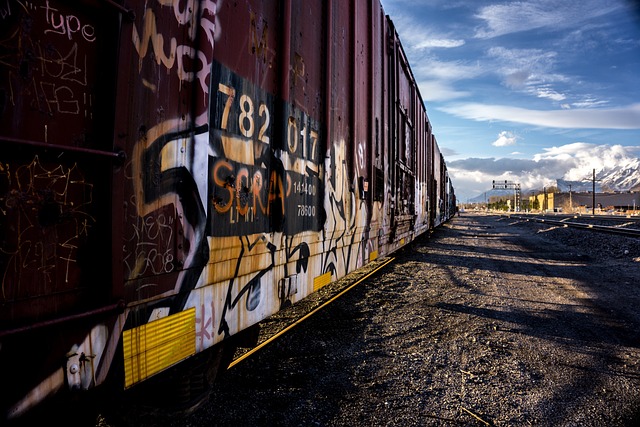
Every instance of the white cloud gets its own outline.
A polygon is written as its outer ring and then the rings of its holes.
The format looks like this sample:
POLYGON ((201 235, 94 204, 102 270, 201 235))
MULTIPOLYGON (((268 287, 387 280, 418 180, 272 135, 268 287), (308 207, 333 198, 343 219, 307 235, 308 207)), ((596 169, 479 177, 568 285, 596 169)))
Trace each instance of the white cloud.
POLYGON ((517 141, 518 138, 511 132, 507 131, 502 131, 499 135, 497 140, 492 143, 493 146, 499 147, 515 145, 517 141))
POLYGON ((507 87, 514 88, 518 88, 525 87, 527 82, 531 76, 531 72, 524 70, 520 70, 518 71, 508 72, 508 71, 504 73, 504 82, 507 87))
POLYGON ((470 64, 459 61, 440 61, 434 58, 427 58, 411 67, 417 75, 422 77, 445 80, 451 81, 465 79, 469 79, 477 77, 486 72, 481 68, 479 64, 470 64))
POLYGON ((559 55, 555 52, 538 49, 507 49, 503 47, 492 47, 487 52, 488 57, 496 61, 495 72, 502 78, 504 85, 512 89, 521 90, 536 97, 550 99, 557 102, 565 100, 566 96, 552 87, 552 83, 565 83, 569 81, 569 77, 553 72, 559 55))
POLYGON ((479 121, 500 121, 554 128, 577 129, 640 129, 640 103, 634 104, 624 107, 604 109, 585 109, 535 110, 503 105, 491 105, 475 103, 452 105, 439 108, 440 110, 458 117, 479 121))
POLYGON ((590 97, 578 102, 574 102, 570 105, 573 107, 580 108, 590 108, 604 105, 608 104, 608 101, 600 100, 595 99, 595 98, 590 97))
POLYGON ((637 156, 638 147, 627 147, 620 145, 599 145, 581 142, 579 142, 557 147, 546 148, 543 153, 536 154, 532 159, 537 162, 543 162, 551 160, 559 160, 565 162, 570 166, 562 177, 568 180, 580 180, 593 169, 614 169, 619 165, 624 164, 637 156))
POLYGON ((421 42, 417 43, 414 47, 416 49, 446 48, 450 48, 459 47, 465 44, 465 41, 460 39, 434 38, 427 38, 421 42))
POLYGON ((566 96, 555 91, 555 90, 545 87, 537 87, 536 90, 537 96, 540 98, 546 98, 550 99, 554 101, 562 101, 566 99, 566 96))
POLYGON ((431 80, 426 80, 424 81, 419 81, 418 86, 421 94, 425 102, 444 101, 466 97, 470 95, 470 93, 465 91, 459 91, 453 88, 449 83, 441 81, 431 80))
POLYGON ((478 29, 475 34, 476 38, 486 39, 523 31, 546 27, 563 28, 578 26, 586 20, 612 12, 622 6, 618 4, 608 4, 599 0, 585 0, 578 2, 559 2, 555 0, 543 0, 536 2, 512 2, 504 4, 496 4, 480 8, 475 17, 484 21, 484 26, 478 29))
POLYGON ((394 22, 404 49, 408 51, 418 51, 434 49, 435 48, 446 49, 459 47, 465 45, 465 40, 458 37, 452 37, 448 34, 434 32, 432 28, 425 26, 423 22, 416 21, 415 16, 403 14, 399 14, 394 17, 394 22))
POLYGON ((471 198, 488 191, 491 187, 491 180, 508 180, 520 183, 523 190, 540 189, 545 186, 555 185, 555 179, 563 179, 573 181, 580 181, 590 179, 593 169, 597 171, 604 169, 611 170, 621 169, 632 163, 640 154, 640 147, 627 147, 620 145, 599 145, 581 142, 568 144, 544 149, 530 160, 514 158, 470 158, 448 162, 448 168, 457 193, 463 201, 467 198, 471 198))
POLYGON ((454 88, 454 82, 461 80, 475 78, 485 72, 478 64, 466 64, 460 61, 447 62, 429 58, 417 64, 413 68, 420 91, 423 97, 426 102, 452 100, 470 96, 472 92, 466 91, 462 91, 454 88))

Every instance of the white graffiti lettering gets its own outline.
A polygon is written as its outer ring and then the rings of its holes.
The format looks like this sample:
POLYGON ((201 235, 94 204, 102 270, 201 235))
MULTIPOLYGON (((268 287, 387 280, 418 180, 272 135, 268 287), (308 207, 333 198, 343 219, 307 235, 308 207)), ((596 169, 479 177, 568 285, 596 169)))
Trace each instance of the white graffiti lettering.
MULTIPOLYGON (((147 56, 150 47, 158 65, 163 65, 169 70, 176 68, 176 73, 180 81, 192 82, 197 79, 204 94, 209 94, 208 79, 211 63, 206 52, 200 51, 188 45, 178 45, 175 37, 168 38, 168 46, 165 46, 165 36, 158 31, 156 15, 152 9, 146 8, 144 14, 142 36, 135 26, 132 31, 132 42, 140 58, 139 68, 142 68, 142 60, 147 56), (185 68, 185 63, 191 63, 194 69, 190 71, 185 68), (190 61, 184 61, 185 56, 190 61), (198 61, 201 65, 197 66, 198 61)), ((217 9, 217 5, 211 1, 201 3, 191 0, 186 2, 184 9, 180 9, 180 2, 168 0, 157 0, 161 6, 172 6, 177 23, 181 26, 188 26, 188 36, 191 41, 195 40, 197 25, 198 20, 203 28, 212 49, 216 36, 215 16, 217 9), (214 21, 208 20, 209 15, 214 21)))
POLYGON ((55 8, 51 6, 48 0, 47 0, 45 6, 41 7, 45 12, 46 23, 52 27, 44 31, 45 34, 53 33, 54 34, 66 35, 70 41, 73 39, 75 34, 79 32, 87 42, 94 42, 96 39, 95 28, 88 24, 82 24, 79 18, 74 15, 65 15, 61 13, 55 8))

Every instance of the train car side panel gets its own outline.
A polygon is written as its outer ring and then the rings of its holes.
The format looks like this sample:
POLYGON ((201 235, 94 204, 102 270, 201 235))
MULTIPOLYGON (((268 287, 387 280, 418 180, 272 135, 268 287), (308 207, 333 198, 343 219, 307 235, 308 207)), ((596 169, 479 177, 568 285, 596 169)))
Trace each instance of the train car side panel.
POLYGON ((0 191, 0 289, 0 381, 3 385, 0 402, 0 417, 20 415, 49 393, 62 388, 86 389, 90 387, 108 335, 109 315, 118 311, 118 297, 111 288, 111 175, 120 165, 120 155, 113 146, 113 111, 119 13, 107 4, 85 1, 70 4, 53 0, 45 2, 22 2, 10 0, 0 5, 0 55, 4 59, 0 72, 0 191), (91 357, 79 360, 82 352, 91 357))

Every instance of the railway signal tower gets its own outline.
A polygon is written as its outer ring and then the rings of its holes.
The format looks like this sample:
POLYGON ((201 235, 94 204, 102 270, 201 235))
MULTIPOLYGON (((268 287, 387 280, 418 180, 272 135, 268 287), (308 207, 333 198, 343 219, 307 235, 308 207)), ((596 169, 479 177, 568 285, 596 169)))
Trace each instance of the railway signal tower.
POLYGON ((511 189, 514 190, 514 211, 520 211, 521 203, 521 188, 520 183, 513 182, 508 180, 500 181, 492 180, 493 189, 502 189, 507 190, 511 189))

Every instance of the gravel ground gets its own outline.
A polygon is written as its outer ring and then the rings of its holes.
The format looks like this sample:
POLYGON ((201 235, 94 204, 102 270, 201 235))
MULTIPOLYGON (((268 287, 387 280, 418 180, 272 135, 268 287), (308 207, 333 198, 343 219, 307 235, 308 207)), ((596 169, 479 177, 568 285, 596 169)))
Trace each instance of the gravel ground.
MULTIPOLYGON (((266 348, 225 372, 208 403, 189 418, 166 420, 170 426, 475 426, 640 426, 640 240, 515 221, 506 217, 464 213, 436 231, 430 238, 420 239, 397 254, 397 260, 266 348)), ((277 329, 291 314, 286 313, 264 325, 266 331, 277 329)), ((319 296, 305 303, 316 304, 319 296)))

